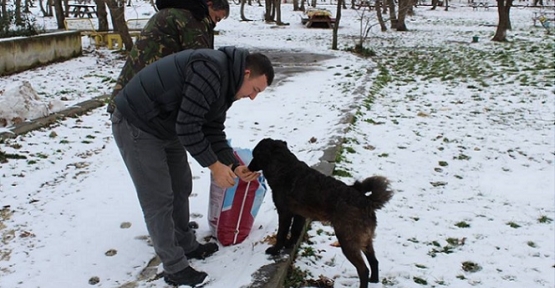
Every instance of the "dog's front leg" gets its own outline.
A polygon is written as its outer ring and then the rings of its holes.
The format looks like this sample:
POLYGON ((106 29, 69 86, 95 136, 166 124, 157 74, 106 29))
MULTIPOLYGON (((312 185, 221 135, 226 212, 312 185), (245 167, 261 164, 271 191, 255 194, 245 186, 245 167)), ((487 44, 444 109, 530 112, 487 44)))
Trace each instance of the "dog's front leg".
POLYGON ((292 220, 293 215, 289 212, 278 209, 278 231, 276 237, 276 244, 266 250, 266 254, 277 255, 279 254, 280 250, 284 247, 292 220))
POLYGON ((305 218, 299 215, 294 215, 293 219, 293 223, 291 229, 291 237, 286 241, 285 246, 287 248, 291 248, 295 246, 298 241, 304 228, 305 224, 305 218))

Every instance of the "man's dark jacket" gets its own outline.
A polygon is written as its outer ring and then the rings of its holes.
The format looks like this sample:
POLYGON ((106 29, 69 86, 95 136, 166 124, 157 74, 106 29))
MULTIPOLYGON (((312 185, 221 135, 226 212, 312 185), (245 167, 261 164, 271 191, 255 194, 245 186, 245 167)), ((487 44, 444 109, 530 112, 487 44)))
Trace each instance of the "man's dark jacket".
POLYGON ((177 137, 191 155, 205 168, 218 160, 226 165, 238 164, 224 132, 226 113, 234 101, 235 94, 243 83, 246 57, 249 53, 246 49, 232 47, 223 47, 217 50, 208 49, 186 50, 165 57, 142 69, 115 97, 116 108, 127 120, 138 128, 161 139, 171 140, 177 137))

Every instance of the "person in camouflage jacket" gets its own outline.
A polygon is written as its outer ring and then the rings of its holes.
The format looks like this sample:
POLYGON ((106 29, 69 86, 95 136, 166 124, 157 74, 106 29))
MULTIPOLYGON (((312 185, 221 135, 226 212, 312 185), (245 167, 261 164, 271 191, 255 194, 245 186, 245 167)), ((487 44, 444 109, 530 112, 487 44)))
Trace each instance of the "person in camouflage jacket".
POLYGON ((229 2, 225 0, 174 0, 157 0, 156 5, 159 10, 145 25, 128 56, 112 92, 107 110, 111 115, 114 111, 114 98, 132 78, 135 74, 148 65, 163 57, 183 50, 203 48, 214 48, 214 27, 221 20, 229 16, 229 2))

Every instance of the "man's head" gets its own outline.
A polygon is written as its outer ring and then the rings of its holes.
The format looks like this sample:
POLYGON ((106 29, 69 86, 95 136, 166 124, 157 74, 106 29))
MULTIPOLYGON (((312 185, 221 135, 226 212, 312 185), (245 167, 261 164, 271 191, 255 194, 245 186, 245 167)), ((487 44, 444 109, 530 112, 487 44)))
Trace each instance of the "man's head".
POLYGON ((215 25, 223 19, 227 18, 229 16, 230 8, 228 0, 207 0, 207 4, 209 8, 209 15, 211 19, 214 24, 215 25))
POLYGON ((265 90, 268 86, 272 84, 274 77, 274 70, 271 62, 265 54, 257 53, 247 55, 243 83, 235 95, 235 99, 238 100, 244 98, 249 98, 253 101, 259 93, 265 90))

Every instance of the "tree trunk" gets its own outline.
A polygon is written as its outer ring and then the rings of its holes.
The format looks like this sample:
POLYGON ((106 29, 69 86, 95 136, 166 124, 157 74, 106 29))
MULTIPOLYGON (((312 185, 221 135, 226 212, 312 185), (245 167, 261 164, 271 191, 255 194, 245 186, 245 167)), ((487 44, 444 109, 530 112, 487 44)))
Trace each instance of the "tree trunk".
POLYGON ((64 11, 62 4, 62 0, 54 0, 54 9, 57 22, 58 29, 65 29, 64 20, 65 20, 64 11))
POLYGON ((109 30, 109 26, 107 18, 108 17, 108 13, 106 8, 106 4, 104 0, 94 0, 94 1, 97 6, 97 14, 99 29, 97 30, 102 31, 107 31, 109 30))
POLYGON ((405 21, 406 15, 410 4, 409 0, 400 0, 398 1, 399 5, 399 9, 398 18, 396 29, 398 31, 406 31, 408 30, 406 26, 405 21))
POLYGON ((294 11, 301 11, 299 4, 299 0, 293 0, 293 5, 294 11))
POLYGON ((513 0, 497 0, 499 21, 497 27, 496 33, 492 39, 492 41, 504 42, 507 41, 506 34, 507 34, 507 30, 511 29, 510 18, 510 8, 512 5, 513 0))
POLYGON ((247 1, 248 0, 241 0, 240 14, 241 20, 242 21, 253 21, 250 19, 246 18, 245 14, 244 13, 244 8, 247 1))
POLYGON ((438 0, 432 0, 432 6, 431 10, 435 10, 437 6, 438 2, 438 0))
POLYGON ((449 5, 449 0, 445 0, 444 3, 445 7, 445 11, 448 11, 449 5))
POLYGON ((273 0, 265 0, 265 14, 264 18, 266 22, 274 22, 273 13, 273 0))
POLYGON ((406 15, 412 16, 416 15, 415 14, 413 7, 416 6, 417 1, 413 0, 408 0, 407 13, 406 15))
POLYGON ((30 13, 29 7, 31 6, 29 5, 33 3, 29 1, 31 0, 25 0, 24 9, 24 13, 30 13))
POLYGON ((384 19, 383 21, 382 8, 381 10, 382 4, 382 0, 376 0, 375 2, 375 6, 377 18, 382 32, 388 31, 387 30, 387 29, 384 19))
POLYGON ((44 17, 49 17, 53 16, 51 6, 52 8, 51 1, 52 0, 39 0, 39 5, 44 17))
POLYGON ((289 25, 289 23, 285 23, 281 21, 281 0, 274 0, 274 8, 276 12, 276 24, 279 25, 289 25))
POLYGON ((14 10, 15 18, 15 24, 18 26, 23 26, 23 21, 21 15, 21 0, 16 0, 14 1, 15 7, 15 12, 14 10))
POLYGON ((338 29, 341 17, 342 4, 343 6, 345 0, 338 0, 336 11, 336 19, 335 23, 333 27, 332 38, 332 50, 338 50, 338 29))
POLYGON ((394 0, 387 0, 388 5, 389 9, 390 23, 392 29, 395 29, 397 26, 398 18, 397 20, 395 5, 394 0))
POLYGON ((116 30, 120 34, 124 47, 125 45, 125 50, 129 52, 133 46, 133 41, 130 35, 125 18, 124 11, 124 6, 125 8, 124 2, 116 2, 116 0, 105 0, 110 12, 115 32, 116 30))
POLYGON ((7 9, 6 4, 7 0, 0 0, 1 2, 1 15, 3 20, 4 20, 5 22, 8 17, 7 9))

